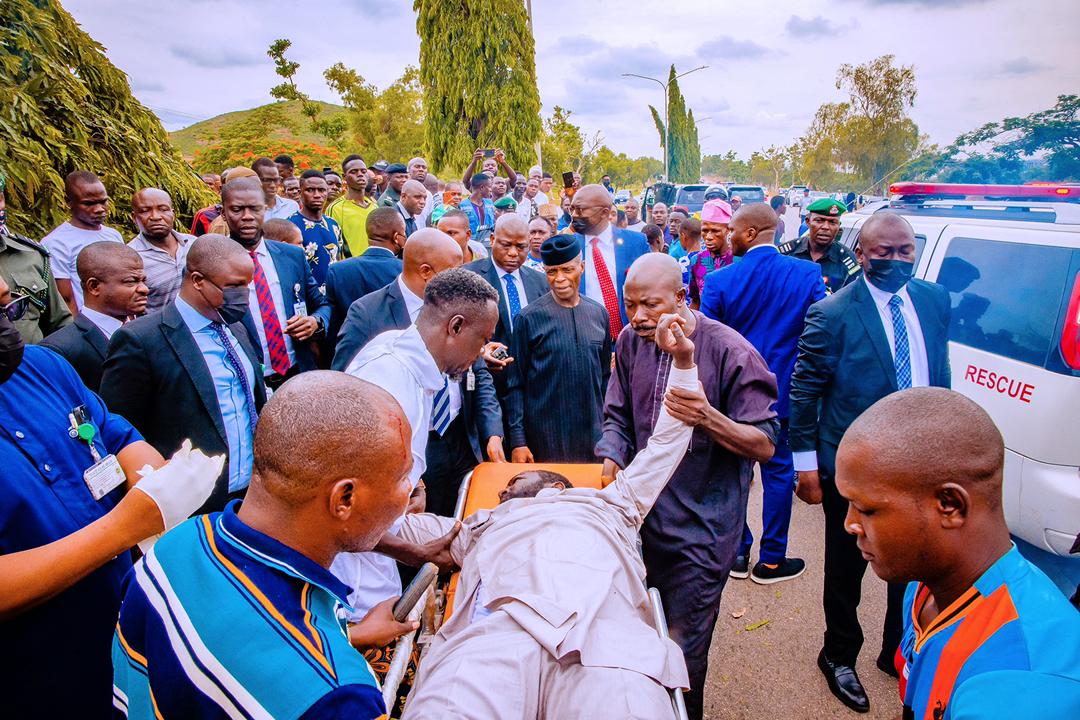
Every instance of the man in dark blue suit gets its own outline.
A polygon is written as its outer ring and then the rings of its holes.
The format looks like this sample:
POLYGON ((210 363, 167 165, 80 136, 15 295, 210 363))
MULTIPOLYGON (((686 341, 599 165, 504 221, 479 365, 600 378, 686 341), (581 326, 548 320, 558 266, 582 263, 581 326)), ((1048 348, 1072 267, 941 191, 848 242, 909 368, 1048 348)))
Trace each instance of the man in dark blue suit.
MULTIPOLYGON (((492 461, 506 461, 503 449, 503 417, 491 376, 482 360, 477 360, 459 384, 462 408, 442 435, 432 430, 426 449, 427 468, 423 477, 427 511, 445 515, 452 515, 460 483, 466 473, 486 458, 492 461)), ((461 247, 446 234, 432 229, 423 229, 414 234, 405 244, 402 273, 388 285, 359 299, 352 304, 342 327, 332 369, 345 371, 362 348, 375 337, 386 331, 406 328, 413 324, 423 305, 423 295, 427 284, 439 271, 461 266, 461 247)))
POLYGON ((593 184, 582 187, 575 192, 570 204, 571 228, 579 235, 586 271, 582 274, 581 291, 585 296, 603 305, 608 311, 613 339, 617 338, 620 331, 628 322, 623 305, 623 286, 627 272, 637 258, 649 252, 648 241, 642 233, 619 228, 611 224, 612 197, 602 185, 593 184))
MULTIPOLYGON (((767 584, 795 578, 806 570, 803 559, 786 557, 794 480, 791 450, 788 442, 789 390, 798 344, 807 309, 826 295, 820 270, 814 263, 780 254, 773 242, 777 224, 776 215, 765 202, 741 206, 729 223, 730 239, 734 253, 742 261, 706 275, 700 308, 704 314, 735 329, 758 350, 777 379, 778 397, 775 409, 780 426, 772 459, 761 466, 763 498, 763 529, 758 562, 750 573, 749 558, 753 537, 748 525, 744 525, 743 538, 731 575, 737 578, 751 577, 758 584, 767 584)), ((702 212, 703 221, 707 218, 710 208, 707 203, 702 212)))
MULTIPOLYGON (((529 253, 530 244, 527 221, 517 214, 506 214, 496 221, 491 248, 491 256, 465 265, 466 269, 481 275, 499 294, 499 319, 492 342, 510 346, 515 319, 522 309, 549 292, 549 285, 545 275, 523 265, 529 253)), ((493 376, 500 402, 506 402, 508 374, 502 370, 510 360, 502 361, 492 358, 486 349, 484 357, 493 376)))
MULTIPOLYGON (((790 441, 797 477, 797 495, 808 503, 823 503, 825 515, 825 556, 823 600, 826 628, 818 664, 832 692, 847 706, 859 712, 869 711, 869 701, 854 668, 864 637, 856 615, 867 561, 844 525, 848 504, 835 488, 835 457, 840 440, 855 418, 884 396, 905 388, 925 386, 950 387, 951 381, 948 351, 949 293, 937 284, 911 279, 917 250, 911 226, 899 215, 879 212, 862 225, 856 255, 865 276, 809 308, 790 389, 790 441)), ((882 646, 876 665, 883 671, 895 675, 894 657, 900 640, 903 585, 890 585, 882 646)))
POLYGON ((311 341, 324 336, 330 321, 330 305, 311 273, 303 248, 262 238, 262 228, 265 206, 261 186, 256 178, 241 178, 227 183, 222 190, 222 216, 228 225, 231 237, 247 251, 254 264, 253 279, 249 287, 249 312, 243 321, 252 338, 258 340, 261 350, 261 372, 268 387, 275 389, 296 373, 315 369, 317 364, 311 341))
POLYGON ((369 246, 361 256, 331 264, 326 285, 326 296, 331 306, 331 316, 327 338, 328 348, 331 354, 336 343, 338 333, 344 321, 349 308, 354 301, 391 283, 402 272, 402 262, 399 258, 406 240, 404 219, 394 208, 376 208, 366 217, 366 231, 369 246))

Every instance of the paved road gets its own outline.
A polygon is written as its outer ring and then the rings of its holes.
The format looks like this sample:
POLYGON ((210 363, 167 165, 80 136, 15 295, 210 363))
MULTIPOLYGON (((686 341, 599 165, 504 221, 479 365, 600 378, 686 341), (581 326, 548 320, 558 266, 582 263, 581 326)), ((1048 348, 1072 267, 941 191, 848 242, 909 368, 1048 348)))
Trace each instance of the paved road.
MULTIPOLYGON (((823 514, 820 506, 808 506, 795 499, 788 554, 807 560, 807 571, 797 579, 762 587, 748 580, 730 579, 724 593, 712 647, 706 691, 706 717, 712 720, 801 720, 815 718, 896 718, 901 711, 895 680, 879 671, 873 664, 880 649, 880 630, 885 611, 885 585, 868 569, 864 583, 860 617, 867 640, 856 668, 871 700, 871 712, 865 716, 850 711, 831 695, 815 662, 821 645, 824 620, 820 602, 823 560, 823 514), (752 631, 746 627, 767 620, 768 624, 752 631)), ((756 534, 761 528, 761 486, 756 480, 751 490, 749 509, 750 525, 756 534)))

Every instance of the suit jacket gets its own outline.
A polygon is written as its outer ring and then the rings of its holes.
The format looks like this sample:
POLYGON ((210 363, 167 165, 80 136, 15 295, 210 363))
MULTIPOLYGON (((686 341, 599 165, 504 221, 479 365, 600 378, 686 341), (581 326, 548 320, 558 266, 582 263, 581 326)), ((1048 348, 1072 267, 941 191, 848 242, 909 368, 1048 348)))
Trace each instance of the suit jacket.
MULTIPOLYGON (((486 258, 466 264, 464 268, 480 275, 499 293, 499 320, 492 340, 503 343, 509 346, 513 327, 506 304, 505 291, 505 285, 491 258, 486 258)), ((544 274, 523 265, 519 270, 522 282, 525 288, 526 299, 530 303, 548 293, 551 289, 544 274)))
MULTIPOLYGON (((213 380, 195 340, 174 304, 170 304, 160 312, 131 321, 113 334, 104 365, 100 394, 111 411, 123 416, 135 426, 149 443, 166 457, 175 452, 185 438, 190 438, 194 447, 210 455, 228 452, 227 438, 213 380)), ((260 353, 242 324, 235 323, 229 326, 254 368, 255 382, 252 389, 258 411, 266 401, 266 392, 260 372, 260 353)), ((223 509, 228 495, 228 467, 226 463, 210 497, 196 514, 223 509)))
MULTIPOLYGON (((791 449, 795 452, 814 451, 828 453, 831 460, 842 437, 855 418, 877 401, 898 389, 893 358, 877 307, 863 280, 848 285, 811 306, 807 313, 805 327, 798 344, 798 356, 791 382, 789 431, 791 449)), ((940 285, 912 278, 906 286, 921 326, 926 349, 930 386, 950 388, 951 380, 948 352, 948 335, 950 307, 948 292, 940 285)))
MULTIPOLYGON (((620 311, 623 325, 628 324, 628 320, 623 302, 623 286, 626 275, 630 267, 637 258, 650 252, 647 239, 643 233, 620 228, 612 225, 616 264, 613 280, 618 296, 620 311)), ((578 238, 585 262, 591 262, 591 251, 586 242, 586 237, 579 234, 578 238)), ((583 295, 586 290, 586 274, 582 273, 580 287, 583 295)))
POLYGON ((326 297, 331 306, 331 318, 327 334, 330 347, 336 346, 336 339, 351 304, 356 300, 392 282, 402 272, 402 261, 382 248, 370 247, 360 256, 335 263, 330 266, 326 284, 326 297))
MULTIPOLYGON (((407 328, 411 324, 407 309, 396 279, 384 287, 353 302, 338 337, 338 343, 331 369, 344 371, 363 347, 376 336, 389 330, 407 328)), ((483 446, 487 439, 494 436, 503 437, 503 418, 491 375, 483 361, 479 359, 472 365, 476 388, 470 392, 465 379, 460 384, 462 395, 462 416, 465 423, 471 448, 478 462, 483 462, 483 446)))
POLYGON ((89 319, 79 312, 73 323, 53 332, 42 341, 42 345, 54 350, 65 358, 75 369, 86 387, 95 392, 99 391, 104 363, 109 342, 105 334, 89 319))
MULTIPOLYGON (((309 315, 319 318, 324 332, 328 329, 331 319, 331 309, 330 304, 312 275, 303 248, 267 239, 264 240, 278 276, 286 317, 292 317, 294 305, 303 298, 309 315)), ((316 361, 309 342, 293 342, 296 367, 301 372, 316 369, 316 361)), ((256 322, 261 322, 258 306, 251 306, 242 322, 249 336, 258 348, 256 367, 260 368, 264 364, 258 340, 256 322)))
POLYGON ((740 262, 708 273, 705 277, 700 309, 704 315, 727 325, 745 337, 761 354, 776 377, 778 394, 775 410, 779 418, 786 419, 789 414, 789 393, 790 381, 796 358, 798 341, 804 326, 805 315, 810 306, 825 297, 825 287, 819 266, 812 262, 780 254, 772 245, 746 253, 740 262))

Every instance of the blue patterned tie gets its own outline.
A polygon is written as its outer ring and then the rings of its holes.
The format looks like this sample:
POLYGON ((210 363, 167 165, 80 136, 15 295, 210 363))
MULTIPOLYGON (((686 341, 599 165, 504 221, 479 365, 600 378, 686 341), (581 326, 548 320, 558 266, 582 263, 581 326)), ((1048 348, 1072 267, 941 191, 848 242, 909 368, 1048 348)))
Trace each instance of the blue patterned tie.
POLYGON ((894 346, 895 350, 894 361, 898 391, 912 387, 911 367, 908 338, 906 324, 901 311, 903 300, 897 295, 893 295, 887 303, 891 313, 894 332, 894 346))
POLYGON ((444 375, 444 386, 434 395, 431 425, 431 429, 441 436, 445 433, 451 423, 450 410, 449 385, 448 380, 444 375))
POLYGON ((233 370, 237 375, 245 397, 247 401, 249 423, 253 437, 257 419, 254 398, 247 374, 244 370, 242 362, 236 350, 228 338, 224 325, 214 322, 209 325, 225 349, 227 359, 233 370))
POLYGON ((506 293, 510 309, 510 323, 512 327, 517 315, 521 312, 520 296, 516 284, 512 275, 508 273, 502 276, 506 286, 506 293))

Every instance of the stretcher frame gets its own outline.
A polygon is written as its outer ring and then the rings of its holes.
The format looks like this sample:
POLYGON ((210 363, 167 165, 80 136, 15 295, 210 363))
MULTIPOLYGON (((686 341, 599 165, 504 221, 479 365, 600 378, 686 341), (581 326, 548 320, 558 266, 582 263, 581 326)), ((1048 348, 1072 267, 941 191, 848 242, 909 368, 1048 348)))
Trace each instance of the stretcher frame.
MULTIPOLYGON (((431 639, 437 632, 446 616, 453 598, 452 586, 456 585, 456 572, 449 580, 441 582, 437 581, 434 587, 428 589, 423 598, 410 613, 407 619, 420 621, 422 626, 414 633, 409 633, 399 638, 394 647, 393 658, 383 684, 383 697, 388 711, 396 701, 400 684, 404 677, 414 646, 422 647, 418 665, 423 662, 431 639)), ((668 629, 661 597, 657 588, 647 587, 653 623, 658 635, 663 639, 669 639, 668 629)), ((454 519, 463 521, 472 485, 475 469, 465 476, 460 486, 454 512, 454 519)), ((683 689, 669 689, 674 720, 688 720, 683 689)), ((531 469, 554 469, 558 467, 543 464, 500 463, 504 467, 515 464, 521 472, 531 469)), ((495 463, 482 463, 478 468, 495 463)))

